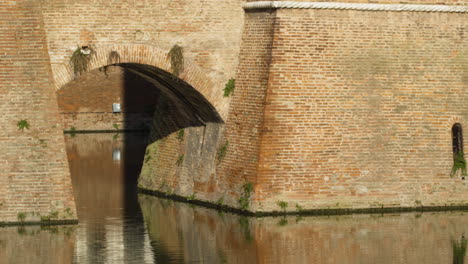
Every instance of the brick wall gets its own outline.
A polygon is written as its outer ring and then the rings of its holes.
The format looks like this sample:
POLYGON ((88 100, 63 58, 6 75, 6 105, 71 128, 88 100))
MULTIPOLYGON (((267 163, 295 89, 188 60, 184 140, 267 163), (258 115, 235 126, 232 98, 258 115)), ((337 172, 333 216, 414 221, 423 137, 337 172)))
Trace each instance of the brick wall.
POLYGON ((453 162, 451 131, 452 125, 458 122, 466 127, 467 75, 466 14, 377 12, 325 10, 295 10, 281 9, 276 12, 264 121, 262 132, 256 194, 258 210, 278 210, 277 201, 288 201, 293 207, 295 203, 308 208, 345 208, 389 206, 450 205, 465 203, 468 197, 468 183, 459 177, 449 177, 453 162))
POLYGON ((238 207, 237 199, 241 194, 244 182, 256 182, 260 141, 264 113, 266 88, 268 81, 269 64, 271 60, 271 50, 272 46, 275 14, 268 12, 246 13, 238 73, 236 77, 236 89, 233 96, 226 125, 224 142, 229 141, 226 156, 218 168, 218 176, 222 179, 220 185, 227 195, 225 199, 230 205, 238 207))
POLYGON ((106 69, 94 70, 86 73, 73 80, 57 92, 60 115, 61 115, 64 129, 69 131, 72 127, 77 130, 107 130, 124 129, 129 130, 148 129, 150 125, 155 106, 159 99, 159 93, 157 88, 147 81, 140 77, 118 66, 113 66, 106 69), (113 113, 112 104, 117 102, 121 107, 121 113, 113 113))
MULTIPOLYGON (((235 75, 240 44, 240 38, 243 22, 243 11, 241 6, 242 0, 230 0, 226 1, 208 0, 187 1, 183 0, 166 0, 155 2, 150 0, 112 1, 97 0, 89 1, 67 1, 43 0, 42 6, 52 67, 56 78, 60 73, 57 69, 64 64, 68 64, 72 53, 76 50, 77 46, 88 45, 92 47, 100 47, 108 45, 142 45, 156 47, 167 52, 176 44, 183 48, 185 60, 199 67, 203 71, 205 79, 209 79, 214 82, 210 87, 204 88, 201 83, 193 86, 197 89, 208 89, 207 93, 219 94, 217 109, 224 117, 228 107, 228 99, 222 97, 222 91, 226 82, 235 75)), ((143 54, 142 51, 129 49, 134 54, 143 54)), ((148 58, 153 55, 142 55, 148 58)))
POLYGON ((0 127, 0 140, 1 144, 0 159, 0 221, 17 221, 20 213, 25 216, 24 221, 37 221, 42 216, 48 216, 58 214, 58 220, 69 219, 76 219, 75 207, 60 121, 58 114, 57 99, 54 92, 52 75, 40 7, 36 1, 23 0, 25 1, 1 1, 0 6, 0 37, 2 44, 0 48, 0 127), (19 130, 18 122, 22 120, 26 120, 29 125, 29 129, 19 130))
MULTIPOLYGON (((306 208, 400 206, 457 204, 466 200, 466 184, 459 179, 449 177, 452 161, 450 128, 456 121, 465 126, 466 114, 463 104, 466 96, 466 15, 454 13, 375 12, 327 10, 269 10, 265 12, 249 11, 244 15, 240 0, 159 1, 157 5, 148 0, 136 1, 73 0, 67 1, 44 0, 39 3, 23 0, 2 3, 5 25, 0 33, 5 44, 2 48, 0 108, 4 112, 0 140, 6 142, 0 155, 0 168, 3 175, 0 192, 1 219, 15 220, 18 210, 30 208, 31 200, 41 213, 74 206, 65 156, 56 96, 51 89, 53 82, 57 88, 64 116, 64 128, 97 127, 101 130, 124 120, 121 116, 108 113, 110 104, 121 96, 121 74, 105 80, 98 70, 76 78, 70 67, 70 56, 78 46, 88 45, 97 51, 90 63, 90 71, 115 62, 109 62, 109 52, 118 52, 118 63, 140 64, 132 70, 155 71, 149 65, 166 72, 172 71, 167 52, 176 44, 183 46, 186 70, 179 75, 185 90, 167 102, 191 101, 192 108, 175 104, 176 111, 165 116, 171 119, 152 143, 157 143, 154 150, 171 160, 155 167, 170 173, 174 179, 172 189, 186 196, 200 191, 200 198, 213 201, 224 197, 229 205, 236 206, 244 182, 253 182, 255 186, 253 210, 274 210, 279 199, 300 204, 306 208), (235 75, 237 86, 233 97, 223 97, 224 84, 235 75), (24 132, 17 131, 16 122, 26 118, 32 127, 24 132), (216 117, 214 121, 193 119, 195 111, 216 117), (227 152, 222 161, 216 160, 217 151, 228 142, 227 152), (187 138, 180 142, 176 134, 181 129, 187 129, 187 138), (186 155, 181 168, 176 163, 180 155, 186 155), (93 84, 113 86, 107 91, 93 84), (34 183, 31 191, 24 187, 34 183), (161 146, 160 139, 168 140, 161 146), (203 127, 213 122, 217 125, 203 127), (224 131, 222 121, 227 123, 224 131)), ((157 128, 157 118, 153 115, 152 127, 157 128)), ((162 186, 164 177, 158 179, 157 185, 162 186)), ((154 178, 146 182, 153 188, 154 178)))

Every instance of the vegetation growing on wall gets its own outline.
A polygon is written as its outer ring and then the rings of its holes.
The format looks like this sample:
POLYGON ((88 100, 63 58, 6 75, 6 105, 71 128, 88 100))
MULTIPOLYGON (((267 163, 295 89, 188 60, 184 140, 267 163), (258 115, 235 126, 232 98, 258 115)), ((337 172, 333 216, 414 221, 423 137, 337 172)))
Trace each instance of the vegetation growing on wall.
POLYGON ((235 79, 231 78, 226 84, 224 90, 224 97, 228 97, 234 92, 235 86, 235 79))
POLYGON ((462 178, 463 177, 467 176, 466 162, 463 152, 459 152, 455 155, 454 156, 454 162, 450 176, 451 174, 452 178, 457 172, 458 170, 462 170, 461 171, 462 178))
POLYGON ((91 59, 93 53, 94 55, 94 51, 91 48, 87 46, 82 46, 84 47, 77 47, 77 48, 73 53, 70 59, 70 63, 72 67, 73 71, 75 75, 78 75, 86 71, 87 71, 89 62, 91 59))
POLYGON ((24 129, 29 129, 29 124, 27 120, 24 119, 19 121, 18 120, 17 125, 19 130, 24 131, 24 129))
POLYGON ((220 147, 217 152, 217 160, 219 164, 223 159, 225 156, 226 155, 229 143, 229 141, 226 141, 225 144, 220 147))
POLYGON ((179 155, 176 161, 176 165, 179 166, 181 166, 183 162, 184 158, 184 154, 180 154, 182 155, 179 155))
POLYGON ((287 207, 288 207, 288 203, 284 201, 277 201, 277 205, 281 208, 283 212, 285 212, 287 207))
POLYGON ((242 194, 238 201, 238 203, 241 209, 244 210, 248 209, 250 205, 250 200, 251 194, 253 190, 253 184, 249 182, 246 182, 242 187, 242 194))
POLYGON ((20 222, 24 222, 24 221, 26 218, 26 214, 22 212, 21 212, 17 214, 17 218, 20 222))
POLYGON ((184 133, 184 129, 180 129, 177 133, 177 139, 180 141, 182 141, 184 137, 185 131, 184 133))
POLYGON ((181 47, 176 44, 171 49, 168 54, 170 58, 171 62, 171 67, 173 71, 173 75, 177 77, 178 77, 180 73, 184 70, 184 62, 183 51, 182 47, 181 47))

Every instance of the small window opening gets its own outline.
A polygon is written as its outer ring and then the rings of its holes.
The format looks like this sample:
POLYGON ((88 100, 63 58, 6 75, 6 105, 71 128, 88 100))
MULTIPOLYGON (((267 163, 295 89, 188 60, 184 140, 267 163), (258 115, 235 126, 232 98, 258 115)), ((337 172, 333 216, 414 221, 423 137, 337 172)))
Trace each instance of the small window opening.
POLYGON ((461 174, 463 181, 467 175, 466 165, 466 161, 464 157, 463 148, 463 140, 462 127, 460 123, 457 123, 453 125, 452 130, 452 139, 453 157, 454 163, 452 168, 451 175, 452 176, 456 175, 459 170, 461 171, 461 174))

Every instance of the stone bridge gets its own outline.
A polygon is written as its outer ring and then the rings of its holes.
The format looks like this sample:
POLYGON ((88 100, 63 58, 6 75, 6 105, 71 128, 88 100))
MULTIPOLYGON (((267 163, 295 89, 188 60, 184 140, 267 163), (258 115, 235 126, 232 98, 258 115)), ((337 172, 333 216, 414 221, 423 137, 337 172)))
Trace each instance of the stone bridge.
POLYGON ((220 0, 141 0, 119 1, 89 0, 4 0, 0 4, 0 222, 26 222, 76 220, 76 213, 63 136, 63 130, 133 130, 144 124, 151 135, 138 185, 140 189, 252 212, 361 209, 436 208, 467 205, 468 185, 458 173, 451 173, 455 157, 463 152, 462 130, 468 119, 468 67, 467 22, 468 2, 448 0, 442 5, 431 0, 417 0, 391 4, 354 0, 343 3, 220 0), (118 91, 124 84, 132 88, 132 99, 118 91), (123 113, 112 113, 112 102, 123 105, 123 113), (142 103, 130 111, 129 100, 142 103))

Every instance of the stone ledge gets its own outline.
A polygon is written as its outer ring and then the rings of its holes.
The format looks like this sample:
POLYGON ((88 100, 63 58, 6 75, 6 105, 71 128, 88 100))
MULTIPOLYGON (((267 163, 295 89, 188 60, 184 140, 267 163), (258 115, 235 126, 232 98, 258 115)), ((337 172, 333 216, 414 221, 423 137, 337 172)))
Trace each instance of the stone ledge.
POLYGON ((266 9, 321 9, 344 10, 374 11, 406 12, 433 12, 456 13, 468 13, 468 7, 464 6, 431 5, 398 4, 378 4, 356 3, 323 2, 306 2, 284 1, 259 1, 255 2, 249 2, 244 4, 243 7, 245 10, 266 9))

